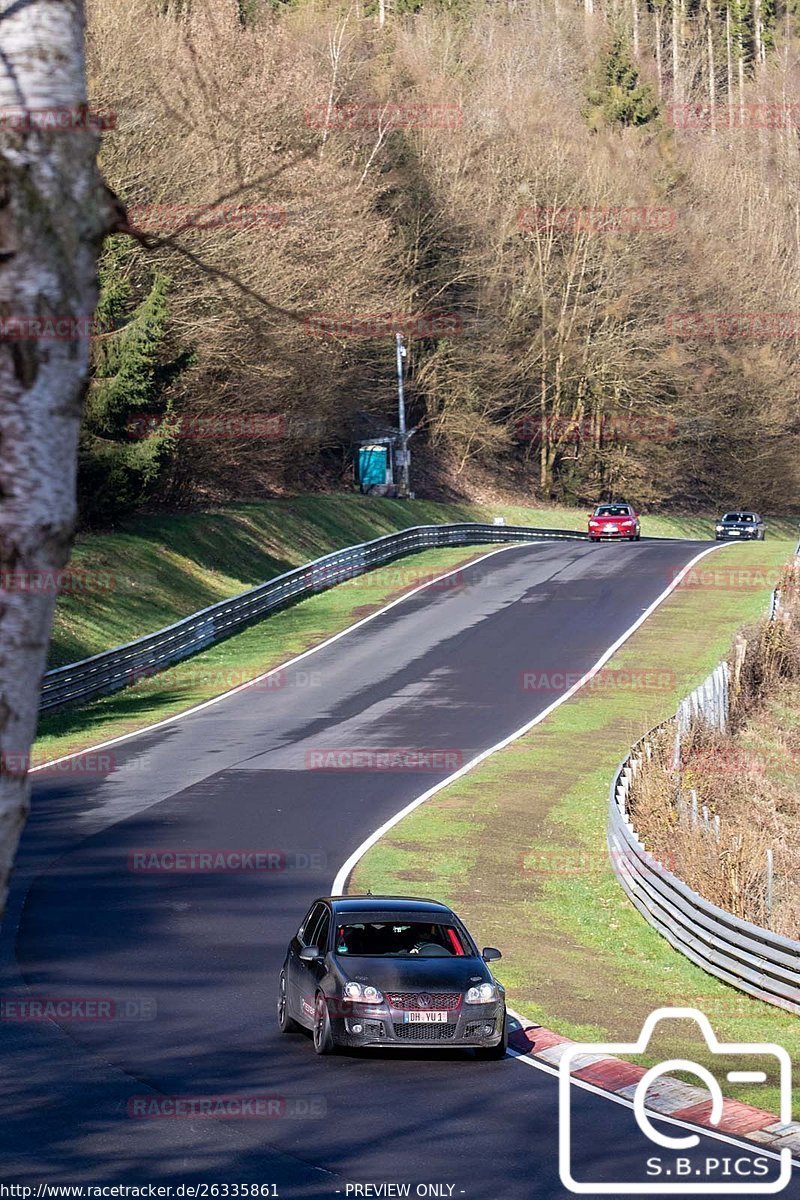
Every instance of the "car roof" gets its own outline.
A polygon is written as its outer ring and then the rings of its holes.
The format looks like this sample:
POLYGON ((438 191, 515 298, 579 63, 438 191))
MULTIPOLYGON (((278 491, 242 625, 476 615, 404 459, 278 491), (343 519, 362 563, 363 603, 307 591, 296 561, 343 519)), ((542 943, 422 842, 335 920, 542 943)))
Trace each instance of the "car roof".
POLYGON ((452 911, 447 905, 435 900, 416 897, 405 897, 386 895, 369 895, 333 896, 319 898, 330 904, 336 913, 361 912, 373 910, 381 911, 441 913, 448 916, 452 915, 452 911))

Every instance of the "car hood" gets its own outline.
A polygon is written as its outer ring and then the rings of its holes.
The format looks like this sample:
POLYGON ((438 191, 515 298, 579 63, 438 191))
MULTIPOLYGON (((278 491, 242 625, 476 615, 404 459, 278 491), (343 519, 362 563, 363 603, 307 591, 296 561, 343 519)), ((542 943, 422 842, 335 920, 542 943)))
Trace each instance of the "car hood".
POLYGON ((481 958, 436 958, 418 957, 398 959, 387 959, 351 956, 344 957, 332 956, 333 967, 336 974, 345 979, 371 984, 383 991, 428 990, 441 991, 466 991, 469 987, 481 982, 494 980, 486 963, 481 958))

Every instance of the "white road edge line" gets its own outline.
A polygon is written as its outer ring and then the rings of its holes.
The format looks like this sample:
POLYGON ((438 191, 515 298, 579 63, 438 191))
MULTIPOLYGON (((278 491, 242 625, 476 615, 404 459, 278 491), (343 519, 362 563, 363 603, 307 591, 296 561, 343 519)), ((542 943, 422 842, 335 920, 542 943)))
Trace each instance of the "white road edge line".
MULTIPOLYGON (((723 543, 703 550, 684 567, 670 584, 648 607, 639 617, 573 686, 538 715, 509 736, 476 756, 457 771, 416 798, 386 822, 360 845, 346 861, 338 873, 332 886, 332 895, 342 895, 349 876, 363 856, 382 836, 423 803, 469 772, 490 756, 523 736, 569 699, 591 679, 675 589, 692 568, 705 556, 721 548, 723 543)), ((752 1143, 741 1142, 727 1135, 657 1113, 657 1117, 675 1126, 696 1132, 748 1151, 780 1160, 780 1155, 752 1143)), ((632 1109, 633 1104, 625 1098, 599 1088, 585 1081, 572 1078, 572 1085, 632 1109)), ((558 1070, 513 1050, 509 1050, 511 1057, 547 1074, 558 1076, 558 1070)), ((523 1019, 509 1009, 509 1014, 522 1023, 523 1019)))
POLYGON ((456 771, 417 797, 382 825, 353 852, 338 872, 332 886, 332 895, 342 895, 349 875, 366 852, 386 833, 412 811, 473 769, 492 755, 522 737, 580 690, 605 664, 675 589, 696 563, 709 554, 719 549, 720 545, 714 545, 700 552, 681 570, 667 587, 579 680, 535 717, 502 740, 480 753, 456 771))
POLYGON ((88 754, 151 732, 176 722, 225 700, 277 673, 288 668, 327 647, 402 603, 411 597, 446 578, 477 565, 500 553, 526 546, 537 545, 550 545, 565 538, 509 543, 433 578, 405 593, 393 601, 307 650, 243 683, 208 700, 154 723, 80 750, 74 751, 31 768, 27 774, 32 774, 81 755, 88 754))

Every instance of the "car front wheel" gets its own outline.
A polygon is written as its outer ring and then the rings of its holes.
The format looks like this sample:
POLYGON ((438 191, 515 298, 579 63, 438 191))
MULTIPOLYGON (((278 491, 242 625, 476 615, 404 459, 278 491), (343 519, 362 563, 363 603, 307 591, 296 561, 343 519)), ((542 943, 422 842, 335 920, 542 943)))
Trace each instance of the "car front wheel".
POLYGON ((315 1002, 313 1036, 314 1051, 319 1055, 326 1055, 334 1053, 336 1047, 333 1036, 327 1004, 323 995, 318 993, 315 1002))
POLYGON ((289 1014, 288 1010, 288 1006, 285 971, 282 971, 280 976, 278 1001, 277 1006, 278 1024, 282 1033, 289 1033, 298 1030, 299 1026, 289 1014))

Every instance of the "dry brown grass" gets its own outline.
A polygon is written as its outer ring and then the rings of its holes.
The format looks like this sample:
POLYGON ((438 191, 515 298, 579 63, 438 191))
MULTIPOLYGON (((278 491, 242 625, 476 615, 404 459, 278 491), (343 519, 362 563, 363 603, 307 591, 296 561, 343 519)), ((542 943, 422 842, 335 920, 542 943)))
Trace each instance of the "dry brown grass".
POLYGON ((782 615, 773 622, 765 621, 748 631, 735 705, 732 732, 722 735, 697 724, 682 740, 680 776, 672 771, 675 729, 670 725, 654 735, 652 758, 636 776, 631 802, 634 825, 650 851, 698 893, 727 911, 795 939, 800 938, 800 773, 800 615, 797 594, 797 566, 793 566, 786 575, 782 615), (767 850, 772 849, 774 858, 772 917, 767 910, 767 850), (692 791, 696 792, 699 823, 692 822, 692 791), (710 829, 705 826, 703 809, 708 813, 710 829), (719 817, 719 840, 713 826, 719 817))

